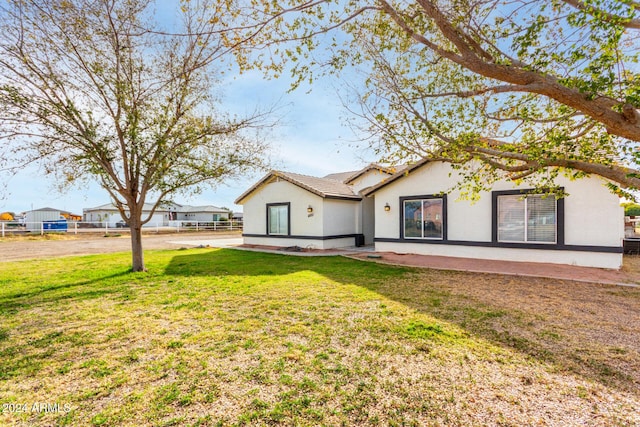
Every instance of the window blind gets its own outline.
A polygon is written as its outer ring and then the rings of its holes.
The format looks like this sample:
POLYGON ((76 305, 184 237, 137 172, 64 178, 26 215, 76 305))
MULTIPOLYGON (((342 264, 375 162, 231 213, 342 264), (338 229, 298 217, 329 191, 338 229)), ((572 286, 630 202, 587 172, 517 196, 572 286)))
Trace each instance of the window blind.
POLYGON ((521 195, 507 195, 498 197, 498 241, 507 242, 529 242, 556 243, 556 222, 557 202, 553 196, 529 195, 525 197, 521 195))

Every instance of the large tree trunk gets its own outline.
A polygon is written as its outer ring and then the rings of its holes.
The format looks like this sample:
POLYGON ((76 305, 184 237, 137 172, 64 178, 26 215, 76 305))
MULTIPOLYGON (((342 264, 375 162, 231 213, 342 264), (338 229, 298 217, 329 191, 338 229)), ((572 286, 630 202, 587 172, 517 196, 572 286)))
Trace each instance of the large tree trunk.
POLYGON ((132 214, 132 217, 130 223, 131 242, 132 256, 132 271, 134 272, 147 271, 145 267, 143 250, 142 243, 141 228, 140 219, 134 219, 132 214))

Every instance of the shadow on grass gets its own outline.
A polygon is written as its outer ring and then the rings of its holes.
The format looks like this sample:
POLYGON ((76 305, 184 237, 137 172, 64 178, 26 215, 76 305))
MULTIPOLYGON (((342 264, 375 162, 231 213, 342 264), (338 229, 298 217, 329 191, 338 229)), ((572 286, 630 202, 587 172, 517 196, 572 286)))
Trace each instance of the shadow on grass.
POLYGON ((57 284, 43 285, 34 288, 27 292, 8 293, 0 297, 0 315, 7 314, 12 314, 20 310, 26 309, 35 305, 47 304, 67 299, 80 300, 101 297, 99 296, 121 292, 122 288, 118 286, 106 286, 92 287, 92 285, 99 284, 103 285, 105 281, 122 277, 132 273, 128 270, 90 279, 57 284), (78 290, 83 286, 87 289, 78 290))
POLYGON ((180 255, 173 257, 165 270, 165 274, 180 276, 273 276, 286 275, 302 271, 312 271, 340 283, 352 283, 360 286, 367 285, 388 283, 396 278, 413 270, 407 267, 383 266, 373 263, 359 262, 341 256, 319 257, 295 256, 228 249, 218 249, 218 250, 186 255, 180 255))
MULTIPOLYGON (((497 345, 511 349, 540 361, 553 365, 557 369, 570 372, 600 383, 608 387, 612 386, 625 391, 638 392, 638 372, 626 372, 610 362, 606 355, 595 357, 583 357, 579 354, 582 349, 571 346, 556 345, 559 337, 554 337, 552 331, 545 337, 538 328, 545 326, 544 321, 537 319, 537 325, 533 325, 530 318, 522 318, 523 313, 515 308, 497 303, 489 304, 474 300, 473 296, 455 295, 438 285, 439 281, 472 281, 474 276, 467 273, 427 270, 389 266, 353 260, 342 257, 302 257, 222 249, 173 257, 164 272, 169 275, 188 276, 247 276, 286 275, 301 271, 312 271, 340 283, 351 283, 375 292, 427 315, 455 324, 477 337, 497 345)), ((486 280, 505 280, 499 275, 486 275, 486 280)), ((600 343, 584 343, 596 344, 595 351, 600 343)))

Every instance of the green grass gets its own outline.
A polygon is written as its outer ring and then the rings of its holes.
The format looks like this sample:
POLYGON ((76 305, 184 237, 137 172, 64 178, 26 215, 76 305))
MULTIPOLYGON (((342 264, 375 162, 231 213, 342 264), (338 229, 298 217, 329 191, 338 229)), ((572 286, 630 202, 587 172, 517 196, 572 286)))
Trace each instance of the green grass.
MULTIPOLYGON (((527 328, 529 316, 515 309, 493 306, 441 288, 437 281, 470 280, 474 275, 426 272, 335 257, 306 258, 225 250, 186 250, 147 252, 148 273, 128 273, 128 253, 0 264, 0 404, 58 403, 58 410, 13 412, 5 410, 0 415, 0 425, 166 425, 482 425, 573 424, 566 411, 591 414, 603 424, 632 425, 637 418, 638 394, 629 392, 634 380, 621 376, 591 353, 569 357, 540 343, 561 341, 564 335, 551 326, 527 328), (571 360, 587 360, 587 369, 573 374, 571 360), (610 377, 618 380, 617 387, 605 386, 610 377), (600 398, 604 394, 618 397, 612 401, 600 398), (506 330, 506 324, 522 328, 506 330)), ((628 357, 627 349, 615 347, 609 354, 628 357)))

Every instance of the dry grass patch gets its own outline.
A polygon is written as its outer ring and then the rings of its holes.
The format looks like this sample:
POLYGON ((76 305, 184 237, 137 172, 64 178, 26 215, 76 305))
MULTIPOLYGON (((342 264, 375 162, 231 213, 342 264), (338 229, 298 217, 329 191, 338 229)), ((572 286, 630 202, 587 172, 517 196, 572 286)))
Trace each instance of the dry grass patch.
POLYGON ((640 255, 624 255, 623 265, 621 271, 636 277, 640 279, 640 255))
POLYGON ((0 423, 15 425, 473 425, 639 425, 638 359, 637 335, 624 311, 640 309, 640 290, 609 287, 577 288, 581 285, 486 275, 425 271, 364 263, 342 258, 302 258, 224 250, 157 251, 147 255, 149 274, 126 273, 128 254, 0 264, 0 405, 29 405, 26 411, 2 411, 0 423), (601 338, 589 324, 599 319, 606 333, 619 329, 617 338, 601 338), (33 411, 33 402, 58 404, 59 411, 33 411))
POLYGON ((41 235, 40 232, 22 233, 12 233, 11 231, 7 231, 4 237, 0 237, 0 244, 5 243, 13 242, 32 241, 56 241, 75 240, 79 237, 76 235, 64 233, 53 233, 49 232, 41 235))
POLYGON ((559 369, 571 371, 608 385, 629 391, 640 390, 640 329, 638 325, 638 310, 640 306, 640 289, 537 278, 524 278, 486 274, 475 274, 428 270, 423 270, 422 280, 410 279, 375 289, 393 299, 401 299, 413 308, 457 324, 469 332, 502 346, 507 346, 527 355, 554 365, 559 369))

